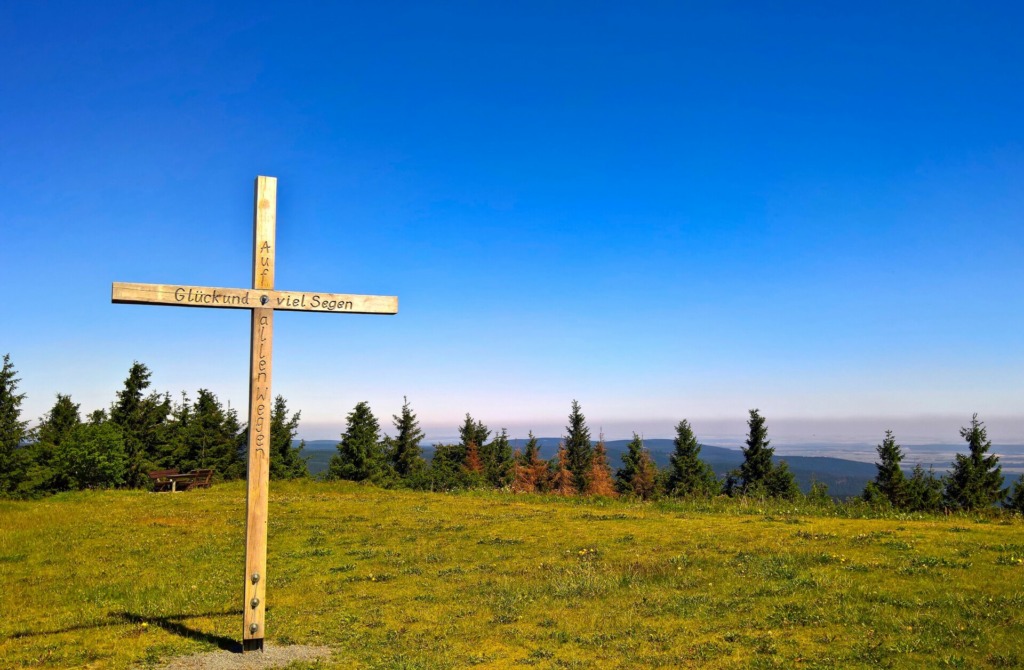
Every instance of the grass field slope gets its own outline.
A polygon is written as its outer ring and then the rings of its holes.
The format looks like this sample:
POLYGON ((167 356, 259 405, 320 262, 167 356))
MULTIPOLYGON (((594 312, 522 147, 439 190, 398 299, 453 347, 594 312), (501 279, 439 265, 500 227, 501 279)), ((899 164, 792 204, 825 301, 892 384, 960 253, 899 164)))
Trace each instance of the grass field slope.
MULTIPOLYGON (((290 482, 271 485, 267 625, 269 642, 329 645, 333 650, 332 668, 1024 668, 1024 523, 1018 518, 985 516, 852 518, 850 509, 729 500, 645 504, 486 493, 445 494, 381 490, 349 483, 290 482)), ((244 537, 244 482, 170 495, 128 491, 66 493, 39 501, 0 501, 0 664, 4 667, 157 667, 178 655, 230 646, 240 637, 240 586, 244 537)))

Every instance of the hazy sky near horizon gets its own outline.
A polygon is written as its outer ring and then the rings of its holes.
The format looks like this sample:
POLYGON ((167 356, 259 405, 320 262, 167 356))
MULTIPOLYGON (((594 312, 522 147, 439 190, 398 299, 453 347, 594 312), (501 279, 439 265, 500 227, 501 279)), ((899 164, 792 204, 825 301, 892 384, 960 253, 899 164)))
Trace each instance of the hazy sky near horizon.
POLYGON ((176 394, 206 387, 239 409, 247 403, 248 313, 109 304, 112 280, 245 287, 251 280, 252 181, 258 173, 278 177, 277 286, 282 289, 398 295, 401 313, 392 317, 278 313, 275 327, 274 390, 303 412, 303 437, 335 437, 355 402, 367 399, 385 425, 406 395, 430 432, 449 436, 465 412, 516 431, 563 426, 571 399, 580 400, 593 430, 624 438, 633 430, 661 438, 679 418, 740 435, 750 407, 787 427, 791 439, 866 439, 886 425, 902 426, 904 440, 926 440, 979 414, 1000 441, 1024 443, 1024 293, 1024 44, 1020 3, 378 3, 10 2, 0 7, 0 179, 5 288, 1 353, 10 353, 21 379, 26 418, 35 420, 66 392, 87 411, 109 405, 134 359, 152 368, 154 389, 176 394))

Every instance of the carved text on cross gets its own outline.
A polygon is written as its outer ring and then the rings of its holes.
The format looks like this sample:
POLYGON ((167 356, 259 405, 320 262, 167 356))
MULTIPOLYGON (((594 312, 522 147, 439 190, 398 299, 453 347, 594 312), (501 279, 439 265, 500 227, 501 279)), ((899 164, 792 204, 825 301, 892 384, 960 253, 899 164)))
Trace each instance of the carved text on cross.
POLYGON ((250 398, 248 449, 246 551, 243 628, 243 649, 248 650, 262 649, 265 627, 266 549, 269 465, 269 410, 271 394, 273 321, 273 310, 309 311, 363 314, 396 314, 398 309, 398 297, 384 296, 274 291, 276 212, 276 178, 259 176, 256 180, 255 191, 252 289, 241 289, 165 284, 113 283, 112 302, 197 307, 251 309, 250 398))

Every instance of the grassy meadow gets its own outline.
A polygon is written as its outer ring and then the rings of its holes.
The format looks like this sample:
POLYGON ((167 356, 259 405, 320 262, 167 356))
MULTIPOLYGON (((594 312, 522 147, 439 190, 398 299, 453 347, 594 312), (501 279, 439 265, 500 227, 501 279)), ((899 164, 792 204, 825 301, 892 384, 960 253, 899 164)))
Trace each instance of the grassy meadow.
MULTIPOLYGON (((348 483, 276 482, 271 486, 267 626, 270 643, 328 644, 334 651, 331 668, 636 668, 653 667, 764 668, 1024 668, 1024 524, 1019 518, 941 517, 853 518, 785 503, 637 503, 484 493, 442 494, 382 490, 348 483)), ((240 637, 245 483, 237 482, 206 490, 167 495, 132 491, 70 493, 38 501, 0 501, 0 664, 4 667, 157 667, 171 657, 233 645, 240 637)))

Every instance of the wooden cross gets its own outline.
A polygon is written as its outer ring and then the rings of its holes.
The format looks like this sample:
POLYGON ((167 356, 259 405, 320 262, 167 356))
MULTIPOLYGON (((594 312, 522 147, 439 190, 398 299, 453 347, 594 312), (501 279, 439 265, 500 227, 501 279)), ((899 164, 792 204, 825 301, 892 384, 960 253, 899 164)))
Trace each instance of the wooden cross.
POLYGON ((112 303, 153 304, 193 307, 225 307, 251 310, 251 347, 247 490, 247 512, 243 631, 243 651, 262 650, 265 631, 266 550, 268 502, 273 315, 275 310, 310 311, 355 314, 397 314, 398 297, 282 291, 274 290, 277 178, 258 176, 255 185, 253 275, 252 289, 241 289, 113 282, 112 303))

